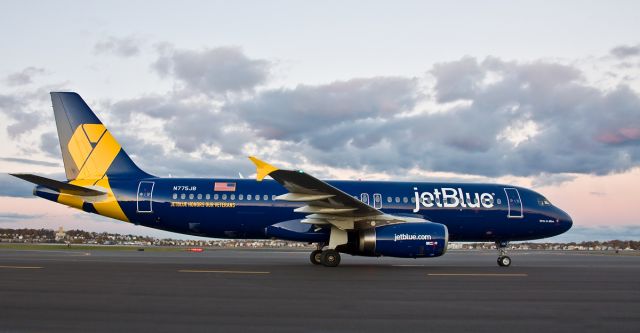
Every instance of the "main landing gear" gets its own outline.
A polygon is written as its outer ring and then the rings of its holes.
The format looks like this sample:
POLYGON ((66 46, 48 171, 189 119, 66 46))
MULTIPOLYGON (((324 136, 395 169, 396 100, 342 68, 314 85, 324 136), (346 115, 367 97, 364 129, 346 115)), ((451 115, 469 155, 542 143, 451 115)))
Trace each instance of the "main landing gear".
POLYGON ((322 265, 328 267, 335 267, 339 265, 340 261, 340 256, 339 252, 333 249, 321 250, 322 246, 318 244, 318 249, 311 252, 310 256, 310 260, 312 264, 317 265, 322 265))
POLYGON ((511 265, 511 258, 507 255, 507 251, 506 249, 508 245, 508 242, 496 242, 496 247, 499 253, 499 256, 497 260, 498 265, 502 267, 507 267, 511 265))

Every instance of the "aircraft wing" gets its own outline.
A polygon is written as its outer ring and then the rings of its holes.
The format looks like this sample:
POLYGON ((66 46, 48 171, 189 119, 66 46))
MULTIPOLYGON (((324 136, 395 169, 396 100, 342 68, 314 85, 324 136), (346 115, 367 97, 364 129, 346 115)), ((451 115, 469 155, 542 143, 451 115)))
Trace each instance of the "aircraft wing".
POLYGON ((250 160, 257 166, 257 180, 261 181, 267 176, 271 177, 287 189, 289 193, 275 197, 279 200, 298 202, 305 202, 305 205, 294 210, 296 212, 308 214, 302 222, 317 225, 332 225, 342 230, 366 228, 376 225, 380 225, 395 222, 407 222, 416 218, 405 218, 386 214, 335 187, 300 170, 281 170, 251 155, 250 160))

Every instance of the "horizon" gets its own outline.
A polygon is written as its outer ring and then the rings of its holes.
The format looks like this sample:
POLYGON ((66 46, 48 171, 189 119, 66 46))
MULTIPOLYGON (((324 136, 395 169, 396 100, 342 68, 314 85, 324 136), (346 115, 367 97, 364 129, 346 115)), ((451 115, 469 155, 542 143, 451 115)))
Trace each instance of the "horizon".
MULTIPOLYGON (((56 229, 41 228, 37 229, 27 228, 0 228, 0 231, 4 231, 8 230, 15 231, 25 230, 32 231, 43 231, 57 232, 61 230, 64 232, 69 232, 74 231, 92 233, 98 235, 104 234, 122 236, 131 236, 155 239, 156 240, 200 241, 212 241, 216 242, 223 241, 235 242, 240 241, 272 241, 274 240, 293 243, 306 243, 304 242, 274 239, 240 239, 218 238, 209 238, 166 232, 167 235, 174 235, 177 237, 160 237, 151 235, 137 234, 129 234, 113 233, 101 231, 89 231, 81 229, 68 229, 66 230, 61 226, 56 229)), ((514 244, 567 244, 574 243, 579 244, 593 242, 605 243, 610 242, 637 242, 637 240, 631 239, 610 239, 588 240, 558 240, 559 236, 549 238, 523 241, 513 241, 509 243, 514 244)), ((466 241, 464 242, 450 242, 450 243, 473 244, 487 244, 491 242, 474 242, 466 241)))

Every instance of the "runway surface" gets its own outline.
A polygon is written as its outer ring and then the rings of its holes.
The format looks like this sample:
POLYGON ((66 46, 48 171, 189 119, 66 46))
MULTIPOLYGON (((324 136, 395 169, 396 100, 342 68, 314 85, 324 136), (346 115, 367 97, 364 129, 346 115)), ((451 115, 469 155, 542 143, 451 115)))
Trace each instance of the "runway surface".
POLYGON ((149 332, 190 331, 289 332, 389 331, 398 332, 454 331, 479 332, 640 332, 640 256, 581 254, 566 252, 510 252, 514 264, 507 269, 496 266, 496 253, 451 251, 441 258, 427 259, 364 258, 343 255, 341 267, 331 268, 310 265, 307 252, 280 250, 207 250, 203 253, 115 251, 28 251, 0 249, 0 332, 92 332, 96 331, 149 332))

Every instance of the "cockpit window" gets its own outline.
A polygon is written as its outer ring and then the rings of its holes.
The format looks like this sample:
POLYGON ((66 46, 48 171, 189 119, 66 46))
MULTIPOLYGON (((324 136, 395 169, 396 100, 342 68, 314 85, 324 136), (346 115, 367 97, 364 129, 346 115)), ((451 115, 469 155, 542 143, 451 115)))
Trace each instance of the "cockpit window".
POLYGON ((551 203, 544 197, 539 197, 538 200, 538 204, 541 206, 551 206, 551 203))

